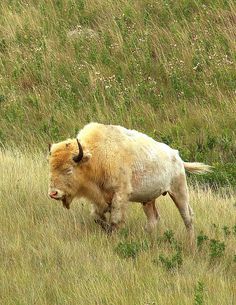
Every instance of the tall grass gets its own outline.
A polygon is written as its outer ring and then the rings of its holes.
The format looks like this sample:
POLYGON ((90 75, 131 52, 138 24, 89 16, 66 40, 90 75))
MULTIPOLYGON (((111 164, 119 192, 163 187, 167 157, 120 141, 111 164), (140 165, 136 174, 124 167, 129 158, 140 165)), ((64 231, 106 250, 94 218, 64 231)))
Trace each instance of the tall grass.
POLYGON ((0 304, 8 305, 53 304, 129 305, 174 304, 235 304, 236 251, 235 195, 230 185, 236 185, 236 167, 235 118, 236 114, 235 39, 236 1, 169 0, 119 1, 51 0, 33 1, 4 0, 0 4, 0 239, 0 304), (139 204, 130 205, 126 228, 118 234, 107 236, 95 225, 89 215, 89 205, 82 201, 74 203, 70 211, 64 210, 60 204, 47 199, 47 165, 44 153, 47 143, 74 136, 82 126, 91 121, 118 124, 137 129, 180 150, 181 156, 187 161, 203 161, 215 166, 214 173, 198 179, 215 187, 228 185, 227 191, 214 193, 209 189, 203 191, 196 186, 191 188, 191 204, 195 212, 197 247, 196 253, 191 255, 186 244, 184 227, 176 209, 167 196, 159 199, 158 203, 162 219, 156 234, 149 236, 144 232, 145 218, 139 204))
POLYGON ((217 195, 209 191, 204 192, 196 187, 190 191, 191 204, 195 212, 196 236, 203 241, 197 246, 196 254, 190 254, 186 243, 184 226, 176 208, 168 195, 157 200, 161 216, 161 221, 156 233, 152 237, 144 232, 145 216, 140 206, 134 203, 129 206, 126 228, 113 236, 107 236, 91 219, 89 213, 89 204, 82 201, 75 201, 70 211, 65 210, 60 203, 47 199, 47 164, 45 156, 41 154, 23 154, 18 151, 6 151, 0 153, 0 230, 1 234, 0 245, 0 304, 8 305, 17 304, 25 305, 38 304, 44 305, 61 304, 135 305, 158 304, 172 305, 177 304, 207 304, 211 305, 220 304, 224 305, 235 304, 236 299, 235 288, 236 265, 235 260, 236 225, 235 218, 235 198, 232 193, 217 195), (219 252, 219 243, 223 243, 225 247, 224 252, 219 252), (199 237, 206 235, 208 240, 199 237))

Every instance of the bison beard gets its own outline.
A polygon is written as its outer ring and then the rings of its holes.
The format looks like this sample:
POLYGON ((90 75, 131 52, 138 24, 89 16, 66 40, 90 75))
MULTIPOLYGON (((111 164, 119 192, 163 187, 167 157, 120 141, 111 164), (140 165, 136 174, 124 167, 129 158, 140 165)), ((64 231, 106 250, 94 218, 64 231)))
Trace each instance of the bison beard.
POLYGON ((64 207, 67 209, 70 209, 70 205, 65 196, 62 200, 63 206, 64 207))

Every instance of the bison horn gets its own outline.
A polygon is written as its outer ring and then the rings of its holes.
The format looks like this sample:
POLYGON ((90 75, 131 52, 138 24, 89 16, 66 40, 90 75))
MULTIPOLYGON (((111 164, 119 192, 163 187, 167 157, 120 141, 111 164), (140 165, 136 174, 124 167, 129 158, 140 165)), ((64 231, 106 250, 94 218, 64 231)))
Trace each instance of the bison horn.
POLYGON ((77 163, 78 163, 82 160, 83 156, 83 149, 79 141, 78 142, 78 138, 77 141, 79 150, 79 154, 78 155, 73 157, 73 160, 77 163))

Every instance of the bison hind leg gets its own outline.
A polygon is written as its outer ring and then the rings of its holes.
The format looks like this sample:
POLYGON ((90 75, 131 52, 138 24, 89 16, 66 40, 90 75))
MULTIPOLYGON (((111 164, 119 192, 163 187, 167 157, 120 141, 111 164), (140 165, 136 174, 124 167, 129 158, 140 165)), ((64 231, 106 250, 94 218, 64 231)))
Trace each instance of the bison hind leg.
POLYGON ((147 223, 145 227, 146 231, 151 233, 152 232, 153 232, 160 218, 159 214, 155 205, 155 199, 152 200, 148 202, 142 203, 143 204, 143 208, 145 215, 146 213, 147 219, 147 223))
POLYGON ((195 249, 195 237, 194 233, 193 216, 194 214, 192 209, 189 203, 189 197, 187 184, 185 175, 181 175, 175 179, 172 184, 171 189, 169 192, 169 194, 178 209, 187 230, 189 242, 191 249, 195 249))

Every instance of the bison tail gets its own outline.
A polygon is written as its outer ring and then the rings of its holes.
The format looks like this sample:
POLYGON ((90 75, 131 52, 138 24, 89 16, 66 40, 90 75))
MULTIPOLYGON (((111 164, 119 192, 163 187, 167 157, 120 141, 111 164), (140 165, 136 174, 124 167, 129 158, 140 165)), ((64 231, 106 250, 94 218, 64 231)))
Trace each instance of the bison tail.
POLYGON ((212 172, 212 166, 207 165, 203 163, 195 162, 184 162, 184 168, 188 171, 192 173, 199 174, 203 174, 208 172, 212 172))

